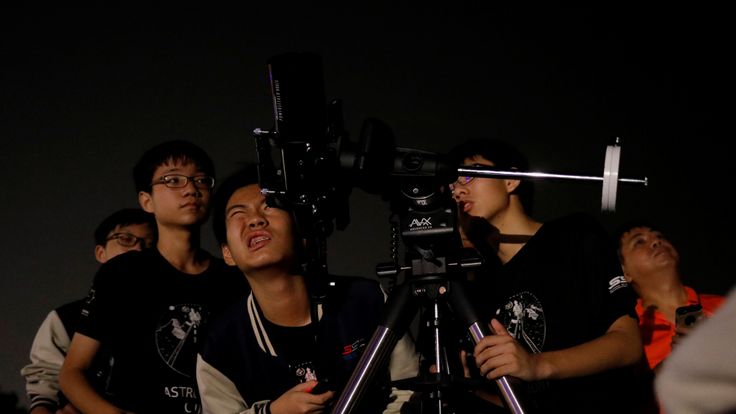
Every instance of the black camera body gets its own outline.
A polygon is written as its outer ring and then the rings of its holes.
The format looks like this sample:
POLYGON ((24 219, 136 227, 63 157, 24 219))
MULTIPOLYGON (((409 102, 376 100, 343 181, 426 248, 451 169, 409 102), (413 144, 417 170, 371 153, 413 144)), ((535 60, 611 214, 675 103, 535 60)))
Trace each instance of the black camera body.
POLYGON ((350 221, 348 197, 353 187, 358 187, 369 193, 378 194, 391 201, 392 211, 400 217, 401 234, 407 244, 419 246, 423 249, 448 249, 450 238, 459 245, 459 237, 452 237, 457 233, 455 207, 447 184, 456 178, 457 172, 437 154, 421 150, 394 147, 394 135, 388 126, 380 120, 368 118, 363 124, 358 144, 353 145, 344 129, 341 104, 337 99, 326 105, 321 58, 313 53, 288 53, 272 57, 267 64, 274 113, 274 126, 272 131, 255 130, 260 187, 275 204, 291 212, 300 235, 307 239, 325 239, 335 228, 344 229, 350 221))

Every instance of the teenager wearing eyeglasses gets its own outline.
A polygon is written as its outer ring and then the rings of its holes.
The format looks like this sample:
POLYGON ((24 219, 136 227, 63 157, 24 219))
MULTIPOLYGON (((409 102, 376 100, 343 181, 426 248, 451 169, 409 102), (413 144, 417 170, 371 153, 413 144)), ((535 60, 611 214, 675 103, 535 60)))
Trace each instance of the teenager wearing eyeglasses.
MULTIPOLYGON (((58 376, 71 341, 84 300, 81 299, 61 306, 50 312, 39 328, 33 342, 30 353, 31 362, 20 371, 25 378, 27 395, 30 401, 30 414, 54 413, 59 409, 72 410, 64 396, 60 395, 58 376)), ((94 256, 99 263, 104 263, 116 256, 126 252, 150 247, 155 241, 155 223, 152 215, 140 209, 126 208, 115 212, 103 220, 94 232, 95 244, 94 256)), ((109 363, 105 357, 99 356, 93 370, 93 376, 96 388, 103 390, 109 363)))
MULTIPOLYGON (((214 257, 200 247, 200 227, 207 219, 211 192, 215 184, 213 163, 202 149, 186 141, 169 141, 154 147, 145 153, 134 168, 134 177, 139 203, 144 210, 154 215, 159 237, 154 249, 123 255, 108 262, 99 270, 82 311, 80 323, 61 373, 61 387, 73 404, 84 412, 105 413, 136 412, 199 413, 199 400, 194 373, 197 352, 201 344, 206 326, 213 314, 246 289, 243 279, 229 270, 222 260, 214 257), (104 398, 93 388, 85 375, 101 345, 109 349, 115 360, 108 387, 109 395, 104 398)), ((118 241, 127 242, 125 237, 116 237, 118 241)))
MULTIPOLYGON (((601 226, 590 217, 578 214, 543 223, 528 215, 524 198, 531 195, 528 182, 512 179, 470 178, 462 177, 451 186, 458 207, 466 247, 475 247, 486 259, 485 269, 476 272, 476 282, 484 295, 480 304, 488 314, 496 334, 485 338, 474 347, 473 356, 482 376, 492 380, 505 375, 525 380, 525 404, 530 412, 641 412, 631 367, 642 360, 642 346, 637 324, 634 293, 624 280, 613 243, 601 226)), ((451 154, 457 165, 478 165, 510 169, 527 170, 524 156, 507 143, 494 140, 471 140, 454 149, 451 154)))

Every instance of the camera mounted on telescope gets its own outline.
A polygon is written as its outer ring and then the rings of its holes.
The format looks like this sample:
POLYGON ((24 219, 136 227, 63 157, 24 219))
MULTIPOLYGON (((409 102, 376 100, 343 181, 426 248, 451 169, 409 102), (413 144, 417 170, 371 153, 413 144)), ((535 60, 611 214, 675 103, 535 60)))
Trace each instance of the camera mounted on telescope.
POLYGON ((326 275, 325 241, 335 228, 342 230, 350 223, 349 196, 354 186, 373 194, 381 194, 392 202, 392 210, 402 217, 402 234, 411 242, 428 249, 454 230, 456 218, 452 210, 454 204, 440 181, 451 182, 457 173, 434 153, 406 148, 395 148, 392 130, 380 120, 371 118, 364 121, 357 144, 351 143, 344 127, 341 102, 337 99, 325 104, 324 83, 320 56, 312 53, 286 53, 268 59, 267 68, 273 107, 274 123, 272 130, 254 129, 258 162, 259 184, 269 203, 291 212, 300 236, 307 240, 305 274, 326 275))

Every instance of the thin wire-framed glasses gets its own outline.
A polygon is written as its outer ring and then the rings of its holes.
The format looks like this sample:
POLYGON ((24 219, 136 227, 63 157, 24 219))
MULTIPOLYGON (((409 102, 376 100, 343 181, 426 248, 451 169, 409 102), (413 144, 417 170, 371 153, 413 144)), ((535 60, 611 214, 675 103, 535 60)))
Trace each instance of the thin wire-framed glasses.
POLYGON ((215 185, 215 178, 206 175, 188 176, 180 174, 167 174, 155 180, 151 185, 163 184, 169 188, 183 188, 188 184, 191 179, 196 188, 203 189, 212 189, 215 185))
POLYGON ((136 236, 130 233, 124 232, 115 233, 110 236, 106 239, 107 241, 114 240, 119 244, 124 247, 133 247, 140 244, 142 248, 150 248, 152 245, 152 240, 136 236))
POLYGON ((475 177, 471 176, 459 176, 457 180, 452 183, 448 184, 451 191, 454 191, 456 187, 460 186, 464 186, 470 183, 475 177))
MULTIPOLYGON (((477 177, 471 176, 459 176, 455 182, 449 184, 450 191, 454 191, 458 186, 463 186, 467 185, 477 177)), ((482 167, 492 167, 489 165, 478 163, 474 163, 469 165, 465 165, 463 166, 482 167)))

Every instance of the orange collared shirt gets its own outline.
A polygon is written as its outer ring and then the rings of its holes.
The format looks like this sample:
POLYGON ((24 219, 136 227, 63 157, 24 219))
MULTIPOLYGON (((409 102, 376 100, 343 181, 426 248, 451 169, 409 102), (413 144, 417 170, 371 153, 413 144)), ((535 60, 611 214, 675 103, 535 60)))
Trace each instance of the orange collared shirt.
MULTIPOLYGON (((643 308, 641 299, 638 299, 636 309, 639 319, 639 325, 645 352, 649 365, 653 369, 667 357, 671 351, 671 340, 675 332, 675 325, 669 322, 662 313, 654 309, 645 309, 643 308)), ((687 305, 700 303, 706 317, 710 317, 724 301, 724 297, 717 295, 698 295, 691 287, 684 287, 687 295, 687 305)))

